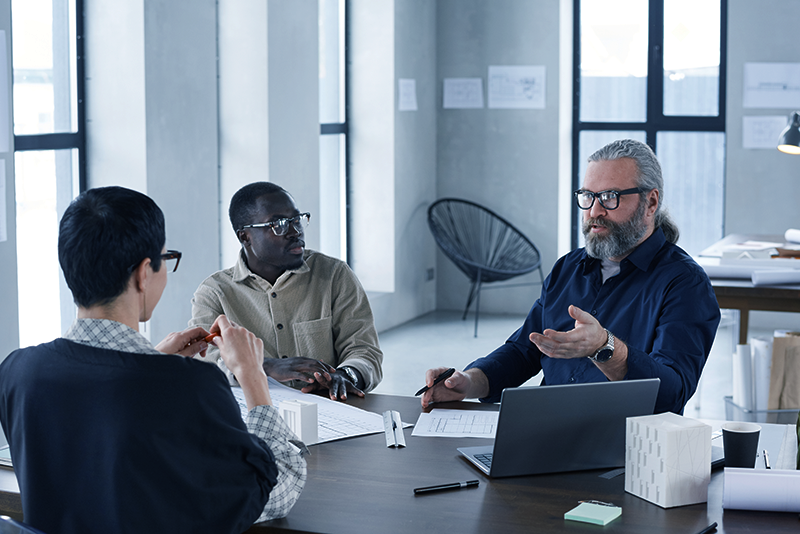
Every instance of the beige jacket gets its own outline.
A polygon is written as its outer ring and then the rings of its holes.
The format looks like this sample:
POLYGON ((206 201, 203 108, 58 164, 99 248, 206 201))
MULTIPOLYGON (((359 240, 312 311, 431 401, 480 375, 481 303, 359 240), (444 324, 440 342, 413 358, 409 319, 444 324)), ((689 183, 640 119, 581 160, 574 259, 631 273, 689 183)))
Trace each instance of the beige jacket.
MULTIPOLYGON (((224 314, 232 321, 250 330, 263 340, 265 358, 307 357, 323 361, 335 367, 345 365, 358 369, 366 383, 365 392, 374 389, 382 379, 382 353, 380 349, 370 306, 366 294, 355 275, 346 263, 315 251, 305 250, 303 265, 297 270, 283 272, 274 285, 249 270, 241 253, 235 266, 215 273, 202 282, 192 298, 192 318, 188 325, 210 328, 217 316, 224 314)), ((220 358, 216 347, 210 347, 204 360, 214 362, 220 358)))

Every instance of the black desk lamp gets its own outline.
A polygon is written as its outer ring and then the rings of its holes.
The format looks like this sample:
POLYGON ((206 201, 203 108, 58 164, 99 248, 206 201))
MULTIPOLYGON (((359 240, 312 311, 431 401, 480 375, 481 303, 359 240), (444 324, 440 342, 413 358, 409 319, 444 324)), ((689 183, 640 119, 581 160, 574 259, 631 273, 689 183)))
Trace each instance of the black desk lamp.
POLYGON ((800 155, 800 114, 798 111, 794 111, 790 116, 789 123, 785 129, 781 133, 778 142, 778 150, 785 153, 795 155, 800 155))

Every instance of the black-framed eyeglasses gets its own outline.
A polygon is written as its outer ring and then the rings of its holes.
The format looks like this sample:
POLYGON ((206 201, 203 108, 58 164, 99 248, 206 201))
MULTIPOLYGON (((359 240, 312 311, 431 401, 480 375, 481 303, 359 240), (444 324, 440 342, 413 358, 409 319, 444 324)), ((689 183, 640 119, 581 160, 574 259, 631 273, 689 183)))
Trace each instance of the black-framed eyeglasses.
POLYGON ((289 231, 290 225, 298 232, 302 232, 310 221, 311 215, 308 211, 307 213, 302 213, 290 218, 284 218, 269 222, 250 224, 242 226, 242 229, 247 228, 271 228, 273 232, 276 236, 284 236, 289 231))
POLYGON ((575 199, 579 208, 585 210, 592 209, 595 199, 598 199, 602 207, 607 210, 614 210, 618 208, 620 196, 624 195, 641 193, 643 189, 637 187, 620 191, 612 190, 608 190, 595 193, 587 190, 578 190, 574 192, 575 199))
POLYGON ((167 250, 167 252, 160 255, 161 259, 165 262, 169 272, 173 272, 177 271, 182 255, 181 251, 173 250, 167 250))

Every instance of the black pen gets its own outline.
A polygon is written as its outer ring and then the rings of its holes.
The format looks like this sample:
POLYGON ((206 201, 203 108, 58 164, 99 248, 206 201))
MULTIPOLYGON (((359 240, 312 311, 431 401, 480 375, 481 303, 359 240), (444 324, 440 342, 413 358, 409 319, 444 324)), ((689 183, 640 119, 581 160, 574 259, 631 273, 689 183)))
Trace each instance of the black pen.
POLYGON ((426 386, 423 387, 415 393, 415 396, 418 396, 426 391, 432 387, 436 386, 436 385, 453 375, 456 370, 455 368, 449 368, 438 376, 431 387, 426 386))
POLYGON ((448 484, 416 488, 413 490, 415 495, 423 494, 447 490, 474 487, 478 487, 479 483, 477 479, 464 482, 459 482, 448 484))
POLYGON ((715 522, 710 525, 699 532, 698 534, 708 534, 716 530, 717 526, 717 522, 715 522))

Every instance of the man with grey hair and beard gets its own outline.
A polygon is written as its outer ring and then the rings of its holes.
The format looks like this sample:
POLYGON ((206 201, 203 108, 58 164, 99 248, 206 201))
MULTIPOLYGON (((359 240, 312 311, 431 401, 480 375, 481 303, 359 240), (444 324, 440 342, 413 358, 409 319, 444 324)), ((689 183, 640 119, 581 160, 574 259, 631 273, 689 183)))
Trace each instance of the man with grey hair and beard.
MULTIPOLYGON (((680 232, 662 206, 664 195, 661 167, 653 151, 643 143, 629 139, 614 141, 590 156, 582 188, 575 192, 575 200, 583 212, 582 230, 586 245, 557 260, 524 324, 502 346, 424 393, 422 400, 423 408, 435 403, 476 397, 485 402, 499 402, 503 388, 517 387, 543 369, 545 385, 656 378, 661 380, 654 412, 680 412, 694 393, 714 339, 720 317, 719 308, 707 275, 676 243, 680 232)), ((426 383, 429 387, 445 366, 426 371, 426 383)))

